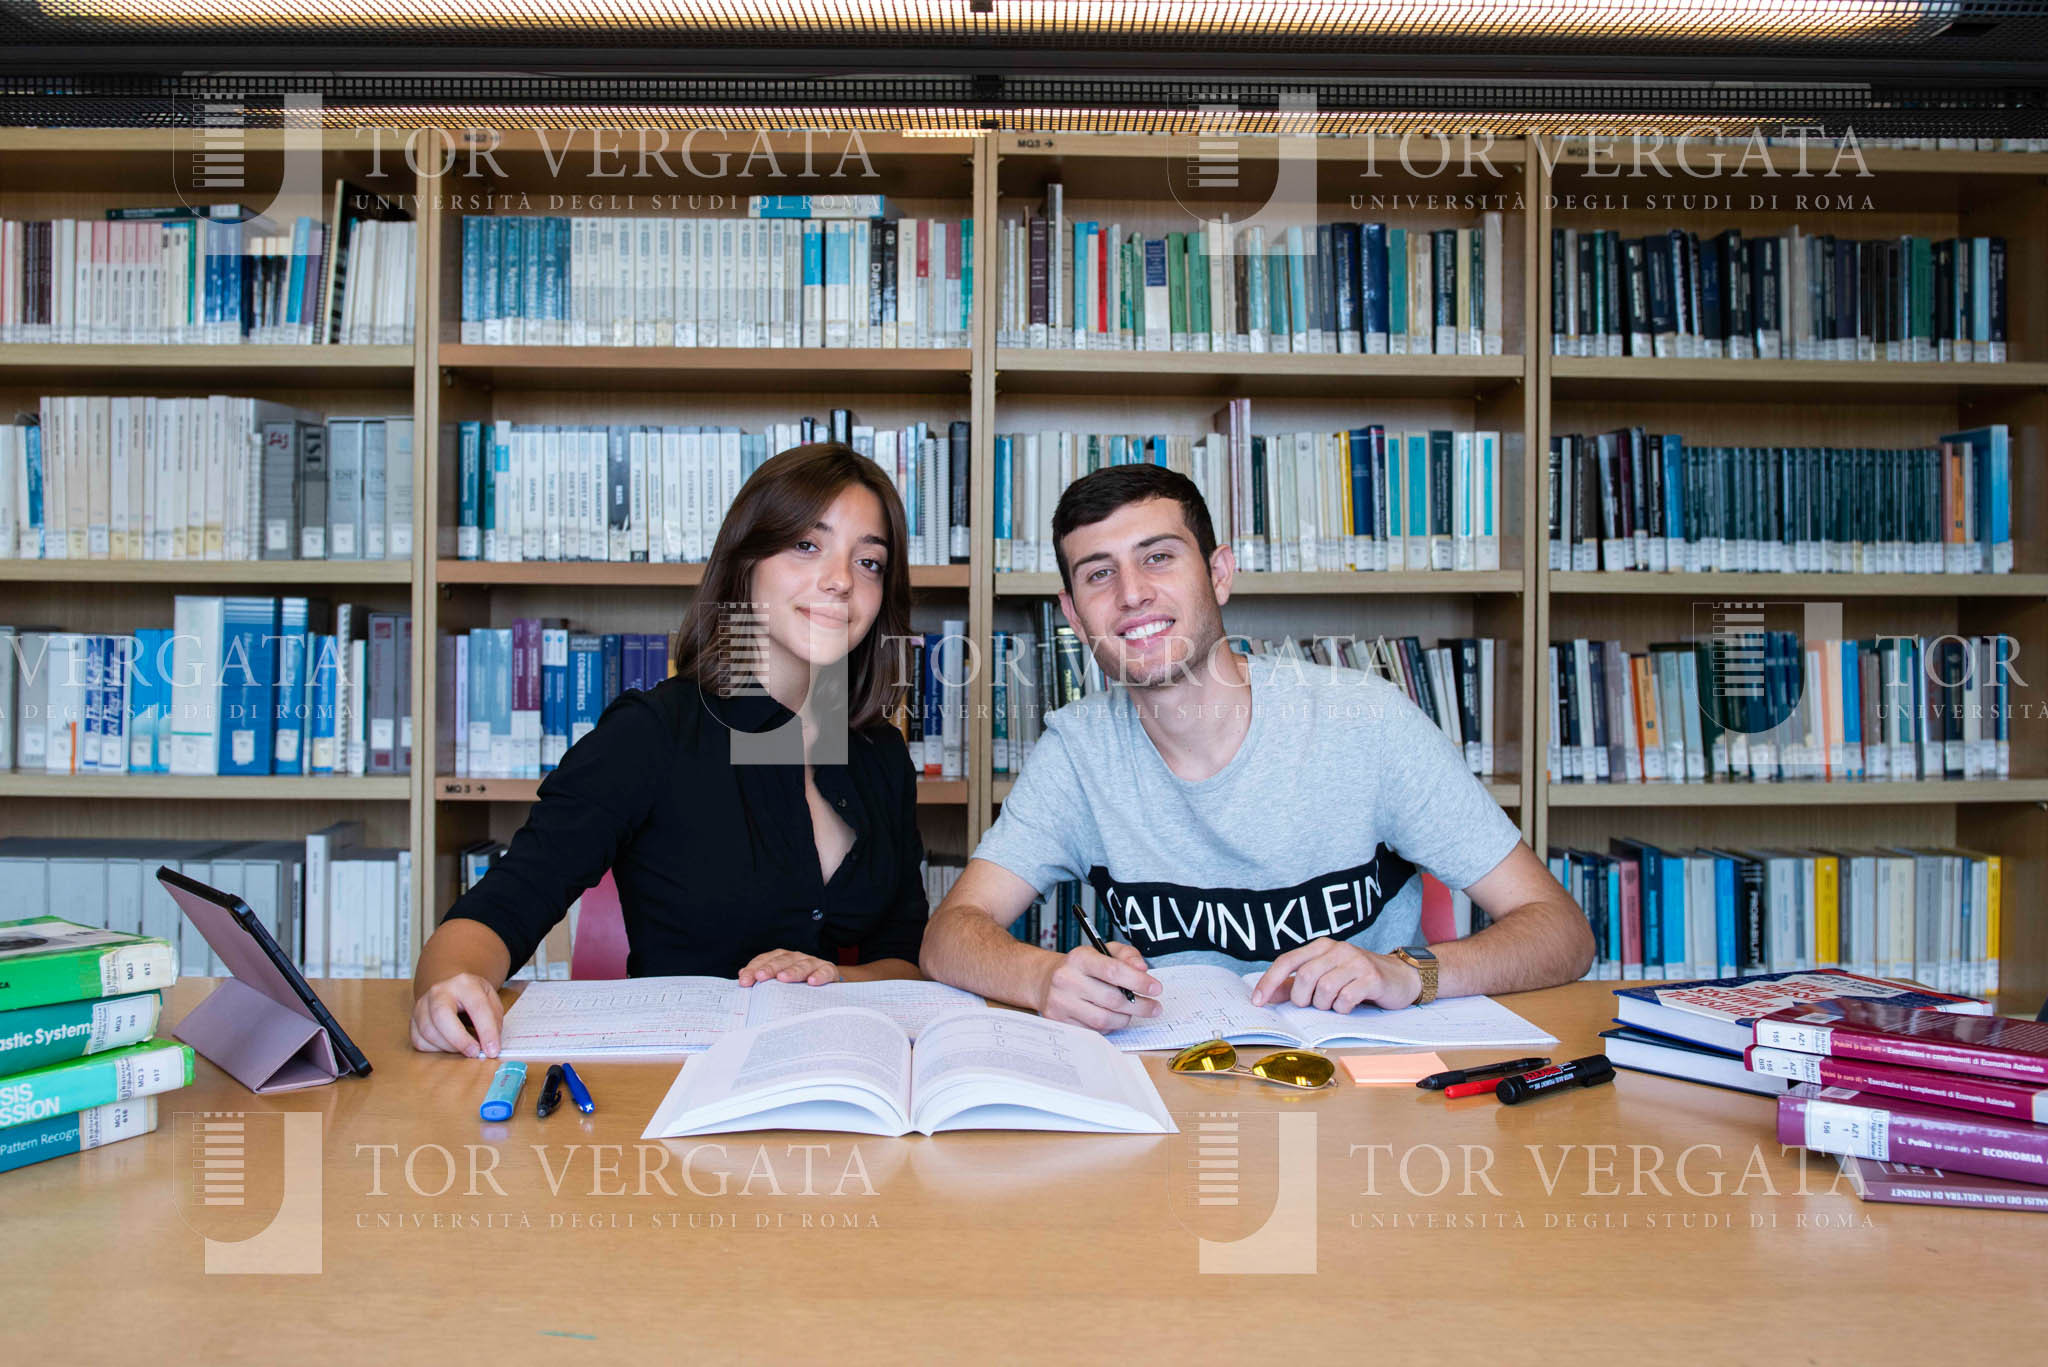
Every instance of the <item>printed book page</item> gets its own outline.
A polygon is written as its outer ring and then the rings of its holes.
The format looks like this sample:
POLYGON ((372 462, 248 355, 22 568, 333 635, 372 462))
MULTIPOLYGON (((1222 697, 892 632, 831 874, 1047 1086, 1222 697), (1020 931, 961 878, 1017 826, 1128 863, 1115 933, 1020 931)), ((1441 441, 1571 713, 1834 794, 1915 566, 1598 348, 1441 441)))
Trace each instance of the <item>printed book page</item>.
POLYGON ((504 1018, 500 1055, 507 1058, 558 1061, 673 1058, 702 1050, 746 1023, 747 1003, 735 981, 706 977, 669 977, 613 980, 537 982, 527 986, 504 1018))
POLYGON ((1152 969, 1163 989, 1160 1015, 1104 1036, 1123 1052, 1179 1048, 1217 1038, 1241 1042, 1297 1043, 1273 1012, 1251 1005, 1249 988, 1232 969, 1209 965, 1152 969))
POLYGON ((914 1042, 929 1023, 941 1016, 963 1010, 986 1010, 987 1002, 978 995, 938 983, 918 980, 885 980, 813 986, 772 981, 739 990, 747 996, 746 1025, 753 1026, 767 1024, 803 1014, 842 1007, 862 1007, 890 1017, 914 1042))
POLYGON ((884 1015, 857 1007, 804 1014, 730 1033, 682 1069, 651 1120, 643 1138, 769 1129, 827 1130, 894 1136, 906 1132, 910 1097, 910 1042, 902 1030, 884 1015))
POLYGON ((987 1008, 983 998, 940 984, 910 980, 810 985, 770 982, 743 989, 733 980, 702 975, 598 981, 544 982, 530 984, 506 1014, 501 1057, 550 1060, 676 1059, 700 1052, 734 1029, 767 1024, 827 1009, 863 1007, 882 1012, 914 1039, 929 1019, 965 1008, 987 1008))
POLYGON ((1173 1132, 1174 1127, 1140 1061, 1124 1057, 1092 1030, 1017 1012, 987 1011, 954 1014, 932 1024, 913 1059, 913 1126, 928 1134, 943 1129, 1001 1129, 1112 1130, 1141 1133, 1173 1132))

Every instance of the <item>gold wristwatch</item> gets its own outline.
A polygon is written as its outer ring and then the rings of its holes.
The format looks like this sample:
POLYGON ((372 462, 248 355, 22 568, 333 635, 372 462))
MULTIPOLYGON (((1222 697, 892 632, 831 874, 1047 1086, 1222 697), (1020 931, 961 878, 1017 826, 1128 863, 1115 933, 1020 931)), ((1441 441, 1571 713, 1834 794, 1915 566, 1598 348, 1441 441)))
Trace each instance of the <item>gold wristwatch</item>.
POLYGON ((1414 1005, 1428 1004, 1437 998, 1439 979, 1439 960, 1427 946, 1419 945, 1393 951, 1393 956, 1415 968, 1421 978, 1421 991, 1414 1005))

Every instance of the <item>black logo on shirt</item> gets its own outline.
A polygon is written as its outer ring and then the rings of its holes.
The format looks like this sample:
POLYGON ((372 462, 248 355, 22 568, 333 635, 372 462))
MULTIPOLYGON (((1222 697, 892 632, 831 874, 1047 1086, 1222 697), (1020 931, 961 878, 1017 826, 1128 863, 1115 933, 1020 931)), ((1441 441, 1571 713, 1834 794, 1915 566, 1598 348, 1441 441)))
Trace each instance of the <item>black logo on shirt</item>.
POLYGON ((1375 923, 1385 906, 1416 874, 1415 866, 1382 842, 1368 862, 1279 889, 1198 889, 1167 882, 1119 882, 1100 864, 1091 869, 1088 877, 1123 936, 1145 956, 1209 949, 1249 961, 1263 961, 1319 938, 1346 939, 1375 923))

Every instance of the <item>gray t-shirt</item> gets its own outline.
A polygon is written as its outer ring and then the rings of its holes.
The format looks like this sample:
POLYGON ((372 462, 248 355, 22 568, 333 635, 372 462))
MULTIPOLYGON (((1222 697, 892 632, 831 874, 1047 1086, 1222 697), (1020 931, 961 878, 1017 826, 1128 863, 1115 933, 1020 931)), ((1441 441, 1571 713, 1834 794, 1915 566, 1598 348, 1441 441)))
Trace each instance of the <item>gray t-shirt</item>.
POLYGON ((1208 963, 1246 968, 1325 935, 1382 952, 1419 942, 1420 868, 1457 890, 1488 874, 1516 845, 1520 832, 1468 770, 1457 747, 1399 689, 1373 674, 1257 655, 1247 661, 1253 698, 1251 722, 1237 753, 1221 771, 1197 783, 1174 776, 1147 734, 1125 689, 1113 686, 1050 713, 1029 761, 974 855, 1010 870, 1041 891, 1064 879, 1085 879, 1095 887, 1123 936, 1153 963, 1208 963))

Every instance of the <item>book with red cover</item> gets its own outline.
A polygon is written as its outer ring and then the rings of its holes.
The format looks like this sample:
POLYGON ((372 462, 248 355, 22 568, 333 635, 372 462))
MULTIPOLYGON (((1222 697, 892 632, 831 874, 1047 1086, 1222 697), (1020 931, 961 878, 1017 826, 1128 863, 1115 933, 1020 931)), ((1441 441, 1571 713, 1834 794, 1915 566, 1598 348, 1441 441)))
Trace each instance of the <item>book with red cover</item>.
POLYGON ((1753 1045, 1745 1053, 1746 1068, 1760 1076, 1848 1088, 1881 1095, 2038 1124, 2048 1123, 2048 1087, 1887 1063, 1827 1057, 1753 1045))
POLYGON ((1969 1016, 1854 998, 1786 1007, 1756 1020, 1754 1043, 1765 1047, 1825 1056, 1895 1064, 2048 1085, 2048 1022, 1993 1016, 1969 1016))
POLYGON ((1877 1202, 1955 1206, 1968 1208, 2048 1211, 2048 1187, 1926 1167, 1842 1155, 1837 1157, 1846 1178, 1860 1200, 1877 1202))
POLYGON ((1957 1012, 1988 1013, 1991 1008, 1981 1001, 1922 988, 1914 984, 1853 974, 1835 968, 1670 983, 1617 989, 1616 1019, 1627 1025, 1738 1054, 1755 1041, 1754 1021, 1795 1004, 1818 1002, 1841 997, 1864 997, 1957 1012))
POLYGON ((2048 1183, 2048 1127, 1882 1097, 1857 1090, 1801 1083, 1779 1099, 1777 1121, 1778 1142, 1833 1154, 1920 1165, 2034 1184, 2048 1183))

